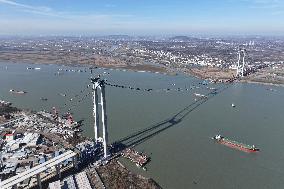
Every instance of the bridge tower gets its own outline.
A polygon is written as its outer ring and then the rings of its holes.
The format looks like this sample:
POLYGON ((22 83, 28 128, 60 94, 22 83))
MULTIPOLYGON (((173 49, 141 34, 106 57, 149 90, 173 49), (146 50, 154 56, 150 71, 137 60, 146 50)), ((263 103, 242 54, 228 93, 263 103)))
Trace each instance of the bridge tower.
POLYGON ((243 49, 239 49, 238 53, 238 57, 237 70, 237 77, 242 77, 244 76, 245 66, 246 66, 245 63, 246 51, 243 47, 243 49))
POLYGON ((93 91, 93 109, 94 123, 94 127, 95 139, 97 142, 101 140, 102 144, 103 142, 104 154, 104 158, 106 158, 109 156, 109 152, 107 147, 108 143, 107 121, 106 109, 105 90, 105 81, 100 79, 99 77, 97 78, 92 78, 91 81, 93 85, 92 87, 93 91), (101 117, 102 128, 102 137, 99 137, 99 129, 100 131, 99 124, 99 117, 101 117), (101 116, 99 114, 99 105, 100 105, 101 111, 101 116), (99 97, 100 99, 100 103, 99 102, 99 97), (100 96, 99 94, 100 92, 100 96))

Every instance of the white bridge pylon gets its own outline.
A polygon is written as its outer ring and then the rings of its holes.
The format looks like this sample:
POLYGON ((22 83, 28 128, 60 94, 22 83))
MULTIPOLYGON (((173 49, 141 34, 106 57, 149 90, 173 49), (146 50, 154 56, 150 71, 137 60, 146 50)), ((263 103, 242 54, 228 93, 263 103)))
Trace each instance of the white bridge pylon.
POLYGON ((107 147, 108 143, 107 121, 106 109, 105 90, 105 81, 100 79, 101 78, 92 78, 91 81, 93 85, 92 87, 93 91, 93 110, 94 122, 94 126, 95 140, 98 141, 102 140, 104 151, 104 158, 107 158, 109 154, 107 147), (103 135, 102 137, 99 137, 99 130, 100 132, 99 123, 100 123, 99 120, 100 117, 99 112, 99 104, 101 108, 101 119, 103 135), (100 104, 99 101, 99 96, 100 98, 100 104), (100 95, 98 94, 99 92, 100 94, 100 95))
POLYGON ((238 53, 238 57, 237 70, 237 77, 240 77, 238 76, 242 77, 244 76, 245 66, 246 66, 245 63, 246 50, 244 49, 239 49, 238 53), (241 62, 242 60, 242 64, 241 62))

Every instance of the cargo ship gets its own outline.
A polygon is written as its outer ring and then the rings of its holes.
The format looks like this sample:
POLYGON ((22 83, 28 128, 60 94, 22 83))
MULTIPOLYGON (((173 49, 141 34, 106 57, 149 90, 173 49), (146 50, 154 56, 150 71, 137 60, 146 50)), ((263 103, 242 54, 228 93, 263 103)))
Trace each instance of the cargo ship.
POLYGON ((260 149, 256 147, 254 146, 256 145, 249 145, 245 144, 235 141, 228 139, 220 135, 215 135, 217 136, 212 137, 212 139, 219 143, 227 146, 233 148, 243 151, 248 152, 258 152, 260 149))

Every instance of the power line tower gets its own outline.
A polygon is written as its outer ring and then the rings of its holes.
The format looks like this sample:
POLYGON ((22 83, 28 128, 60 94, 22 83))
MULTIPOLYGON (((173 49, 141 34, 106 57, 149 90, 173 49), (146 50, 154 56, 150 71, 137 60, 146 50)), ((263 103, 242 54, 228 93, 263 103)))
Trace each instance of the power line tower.
POLYGON ((239 49, 238 53, 238 57, 237 70, 237 77, 240 77, 238 76, 242 77, 244 76, 245 66, 246 66, 245 63, 246 51, 243 47, 243 49, 239 49), (242 64, 241 62, 242 60, 242 64))
POLYGON ((105 90, 105 81, 100 79, 101 78, 92 78, 91 81, 93 85, 92 87, 93 91, 93 110, 94 122, 94 126, 95 138, 96 142, 100 142, 100 140, 103 144, 104 152, 104 158, 106 158, 109 156, 109 152, 107 147, 108 143, 107 121, 106 109, 105 90), (102 137, 99 137, 99 104, 101 108, 101 113, 102 133, 103 134, 102 137), (99 101, 99 96, 100 98, 100 104, 99 101), (99 94, 100 92, 100 96, 99 94))

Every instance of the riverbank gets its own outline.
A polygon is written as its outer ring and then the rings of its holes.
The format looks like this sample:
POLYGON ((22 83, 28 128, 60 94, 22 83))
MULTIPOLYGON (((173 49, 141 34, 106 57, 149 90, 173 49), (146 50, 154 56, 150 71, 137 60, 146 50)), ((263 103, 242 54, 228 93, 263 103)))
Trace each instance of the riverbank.
POLYGON ((159 63, 147 63, 141 59, 133 57, 128 57, 120 58, 113 56, 109 56, 87 52, 74 51, 70 52, 63 51, 63 52, 57 50, 53 51, 48 50, 42 51, 38 51, 32 50, 33 51, 20 50, 22 51, 15 50, 10 51, 4 51, 0 52, 0 61, 4 62, 15 63, 49 64, 53 64, 71 66, 84 66, 99 67, 113 69, 129 70, 138 71, 142 71, 156 73, 156 72, 165 74, 174 75, 180 73, 186 74, 202 79, 209 79, 213 80, 217 82, 223 82, 232 78, 232 74, 231 70, 226 70, 214 67, 205 66, 195 67, 182 68, 175 66, 171 66, 167 67, 163 64, 159 63))
POLYGON ((124 166, 116 160, 112 160, 112 161, 107 164, 108 165, 98 167, 97 170, 102 180, 105 184, 106 188, 113 188, 126 189, 130 188, 141 189, 161 189, 161 188, 153 179, 149 178, 136 174, 135 174, 130 171, 124 166))
POLYGON ((267 80, 267 82, 263 82, 259 81, 260 82, 256 81, 247 80, 243 79, 245 80, 239 80, 239 82, 251 84, 254 84, 266 86, 271 86, 284 87, 284 83, 282 84, 273 83, 269 83, 267 80))
POLYGON ((241 82, 251 83, 267 85, 280 86, 284 86, 284 65, 277 65, 279 66, 271 67, 267 67, 262 69, 257 72, 247 76, 242 79, 241 82))
POLYGON ((11 114, 21 110, 18 109, 18 108, 10 106, 1 106, 0 104, 0 124, 1 124, 5 122, 11 118, 11 114))
POLYGON ((157 73, 162 73, 166 74, 173 75, 180 73, 185 74, 196 77, 200 79, 207 79, 211 80, 215 82, 226 82, 230 80, 234 77, 234 71, 232 70, 206 66, 190 67, 192 66, 180 68, 178 65, 174 66, 175 65, 166 66, 161 63, 147 63, 141 59, 133 57, 129 57, 119 58, 114 56, 110 56, 85 52, 83 54, 79 51, 66 52, 62 52, 57 50, 53 51, 48 50, 44 51, 28 51, 24 50, 18 51, 4 51, 0 52, 0 61, 4 62, 15 63, 25 63, 48 64, 53 64, 71 66, 84 66, 99 67, 111 69, 116 69, 148 72, 157 73))
POLYGON ((235 78, 236 70, 216 68, 217 67, 211 67, 203 66, 205 67, 187 68, 168 68, 164 66, 157 64, 144 64, 140 62, 136 64, 132 64, 110 58, 99 58, 100 61, 87 61, 68 63, 62 61, 62 59, 57 61, 53 61, 49 59, 41 59, 38 61, 35 59, 23 59, 26 61, 22 61, 17 58, 12 59, 8 59, 3 60, 0 55, 0 62, 17 63, 26 63, 39 65, 42 64, 52 64, 70 66, 78 67, 81 66, 85 66, 95 68, 111 69, 124 70, 129 70, 139 72, 146 72, 166 74, 171 75, 175 75, 180 73, 198 78, 198 79, 209 80, 215 83, 227 83, 232 82, 237 79, 240 82, 258 84, 268 85, 275 86, 284 86, 284 66, 277 67, 277 70, 273 67, 268 67, 261 69, 256 72, 242 78, 235 78))
POLYGON ((46 58, 37 60, 33 58, 33 59, 24 58, 23 60, 18 57, 10 59, 8 58, 4 59, 0 57, 0 62, 10 63, 14 63, 41 64, 52 64, 70 66, 78 67, 79 66, 87 66, 95 68, 115 69, 122 70, 129 70, 139 72, 146 72, 166 74, 171 75, 175 75, 180 73, 191 76, 201 79, 206 79, 211 80, 215 82, 227 82, 234 78, 234 71, 227 69, 226 70, 218 68, 203 66, 205 67, 187 68, 169 68, 159 64, 145 64, 141 62, 135 63, 128 63, 118 60, 112 58, 108 58, 104 57, 99 59, 101 61, 82 61, 74 62, 76 61, 69 62, 65 62, 60 59, 56 61, 52 60, 46 58))
POLYGON ((111 69, 119 69, 124 70, 122 69, 137 71, 144 71, 166 73, 170 72, 163 66, 156 66, 152 64, 143 64, 142 62, 130 63, 113 57, 109 57, 98 55, 87 56, 85 57, 79 55, 77 56, 69 54, 65 56, 56 55, 50 54, 39 54, 27 52, 22 52, 18 54, 10 52, 6 53, 0 52, 0 62, 13 63, 17 63, 40 64, 53 64, 69 66, 84 66, 99 67, 111 69))

